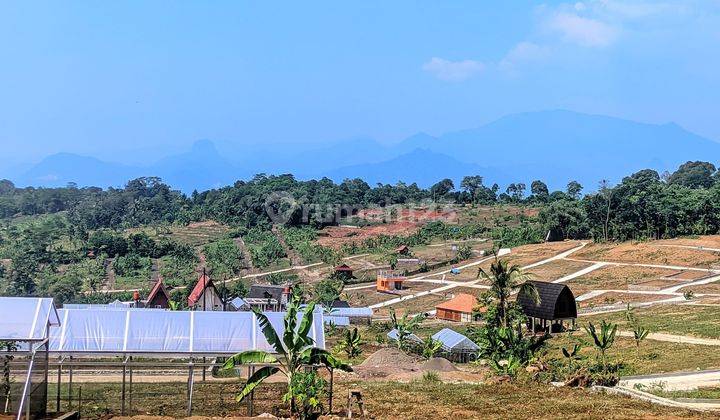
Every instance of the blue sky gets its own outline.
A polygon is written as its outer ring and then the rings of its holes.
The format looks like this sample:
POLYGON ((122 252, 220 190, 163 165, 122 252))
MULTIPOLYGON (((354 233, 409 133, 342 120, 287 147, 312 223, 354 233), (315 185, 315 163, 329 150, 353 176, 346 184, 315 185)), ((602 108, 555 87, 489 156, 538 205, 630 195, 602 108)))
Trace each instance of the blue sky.
POLYGON ((477 126, 509 113, 561 108, 660 123, 673 121, 694 132, 720 141, 720 1, 667 2, 606 0, 571 3, 563 2, 397 1, 329 2, 166 2, 158 1, 116 2, 1 2, 0 12, 0 141, 6 152, 3 164, 35 160, 51 153, 66 151, 131 162, 144 162, 186 148, 197 139, 244 143, 324 142, 368 136, 389 143, 422 131, 434 134, 477 126))

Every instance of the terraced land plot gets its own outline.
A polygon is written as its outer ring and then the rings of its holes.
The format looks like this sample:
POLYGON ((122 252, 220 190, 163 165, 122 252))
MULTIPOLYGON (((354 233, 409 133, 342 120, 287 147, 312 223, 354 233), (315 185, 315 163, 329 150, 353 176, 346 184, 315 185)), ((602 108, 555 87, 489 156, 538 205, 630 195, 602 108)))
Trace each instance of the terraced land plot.
POLYGON ((590 308, 607 305, 618 305, 630 303, 638 303, 653 302, 668 299, 675 298, 678 296, 663 294, 652 294, 630 293, 607 292, 592 298, 579 302, 578 303, 578 308, 590 308))
POLYGON ((677 270, 657 268, 630 266, 622 266, 608 265, 572 279, 566 283, 576 295, 591 290, 628 290, 629 287, 637 286, 656 287, 659 291, 664 284, 666 288, 689 282, 689 280, 675 280, 668 276, 675 274, 677 270))
MULTIPOLYGON (((716 347, 701 345, 669 342, 646 339, 638 347, 633 339, 629 337, 618 336, 613 345, 607 352, 609 361, 623 361, 621 376, 653 374, 671 372, 711 369, 720 367, 720 353, 716 347)), ((548 356, 563 359, 561 348, 572 348, 573 343, 589 338, 581 326, 587 325, 588 318, 582 317, 577 320, 579 329, 569 337, 564 334, 553 337, 549 342, 548 356)), ((597 351, 590 346, 584 346, 580 354, 585 357, 597 357, 597 351)), ((604 314, 594 318, 593 322, 597 324, 602 317, 608 318, 609 314, 604 314)))
POLYGON ((174 225, 170 226, 165 230, 158 231, 150 228, 140 229, 132 229, 128 232, 138 232, 142 230, 152 237, 159 238, 169 238, 196 247, 224 238, 230 232, 230 228, 222 224, 212 221, 191 223, 186 226, 180 226, 174 225))
POLYGON ((592 263, 568 260, 557 260, 534 267, 530 269, 526 272, 533 280, 546 281, 550 282, 561 278, 592 266, 592 263))
POLYGON ((659 246, 659 243, 651 242, 634 243, 628 242, 617 244, 589 244, 582 249, 572 255, 572 259, 581 259, 597 261, 636 263, 703 268, 712 268, 720 263, 720 253, 716 253, 693 249, 659 246))

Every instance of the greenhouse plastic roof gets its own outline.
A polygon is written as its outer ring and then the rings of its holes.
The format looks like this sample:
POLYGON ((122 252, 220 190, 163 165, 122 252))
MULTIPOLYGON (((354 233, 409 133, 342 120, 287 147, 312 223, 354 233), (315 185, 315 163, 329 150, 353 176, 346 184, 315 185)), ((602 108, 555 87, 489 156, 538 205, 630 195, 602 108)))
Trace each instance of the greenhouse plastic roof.
POLYGON ((40 341, 47 338, 47 326, 58 326, 60 323, 58 315, 51 298, 0 297, 0 340, 23 341, 40 341))
POLYGON ((479 346, 467 337, 449 328, 445 328, 432 336, 433 339, 441 342, 446 350, 466 350, 475 351, 479 350, 479 346))
MULTIPOLYGON (((138 309, 110 310, 91 309, 63 309, 59 311, 62 327, 51 329, 50 352, 65 354, 146 354, 155 357, 171 357, 175 355, 205 354, 210 355, 232 354, 248 350, 258 350, 273 351, 272 346, 268 344, 252 312, 178 311, 169 311, 138 309)), ((325 348, 322 312, 315 312, 310 334, 317 347, 325 348)), ((266 316, 281 337, 283 333, 283 318, 285 314, 281 312, 266 312, 266 316)))

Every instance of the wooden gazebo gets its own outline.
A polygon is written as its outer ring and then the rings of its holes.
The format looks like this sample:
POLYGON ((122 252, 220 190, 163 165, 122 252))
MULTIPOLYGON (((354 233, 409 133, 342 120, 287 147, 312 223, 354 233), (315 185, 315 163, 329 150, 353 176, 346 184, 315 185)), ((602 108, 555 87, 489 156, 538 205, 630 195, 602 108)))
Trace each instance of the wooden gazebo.
POLYGON ((538 281, 528 281, 534 286, 538 293, 540 299, 537 303, 529 293, 520 293, 517 298, 518 303, 527 317, 529 322, 529 327, 534 334, 537 330, 546 331, 550 333, 563 331, 565 321, 569 323, 574 327, 577 316, 577 307, 574 295, 568 286, 563 284, 538 281))

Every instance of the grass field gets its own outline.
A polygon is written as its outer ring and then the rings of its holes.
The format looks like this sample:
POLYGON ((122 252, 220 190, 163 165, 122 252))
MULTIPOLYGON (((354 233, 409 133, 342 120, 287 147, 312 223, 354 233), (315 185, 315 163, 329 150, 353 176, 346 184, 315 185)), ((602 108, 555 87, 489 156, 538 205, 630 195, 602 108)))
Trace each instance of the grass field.
MULTIPOLYGON (((577 389, 561 388, 532 383, 474 384, 460 384, 417 381, 408 383, 336 381, 333 413, 340 414, 345 410, 348 388, 361 390, 369 417, 380 419, 438 419, 442 418, 491 419, 525 418, 544 419, 567 417, 592 419, 613 418, 714 418, 710 415, 680 409, 664 407, 623 397, 577 389)), ((185 383, 180 383, 134 384, 133 410, 128 415, 185 417, 186 413, 185 383)), ((238 417, 247 415, 246 404, 234 402, 234 396, 242 384, 236 382, 220 383, 196 383, 194 391, 194 413, 204 416, 238 417)), ((82 384, 82 403, 80 410, 83 418, 106 418, 119 415, 120 409, 120 384, 82 384)), ((261 385, 256 391, 254 401, 255 413, 287 414, 287 407, 279 403, 284 384, 261 385)), ((54 386, 50 386, 50 395, 54 395, 54 386)), ((74 409, 78 406, 76 393, 74 409)), ((55 408, 53 399, 50 408, 55 408)))
MULTIPOLYGON (((635 309, 634 314, 638 321, 653 332, 661 332, 682 335, 689 335, 706 338, 720 338, 720 306, 680 305, 661 305, 643 309, 635 309)), ((631 330, 631 327, 625 316, 624 312, 620 312, 584 317, 580 318, 583 324, 589 321, 598 322, 603 319, 619 324, 619 329, 631 330)))

